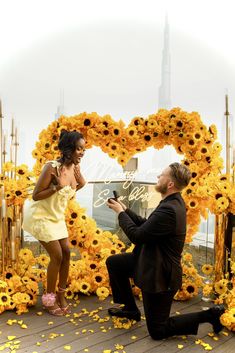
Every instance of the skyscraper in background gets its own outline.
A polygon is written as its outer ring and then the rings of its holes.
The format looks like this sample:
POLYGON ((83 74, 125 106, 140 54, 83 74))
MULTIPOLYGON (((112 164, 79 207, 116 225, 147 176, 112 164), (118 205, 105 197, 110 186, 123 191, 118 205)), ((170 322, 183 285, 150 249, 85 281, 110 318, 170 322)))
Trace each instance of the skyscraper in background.
POLYGON ((171 67, 170 46, 170 36, 169 29, 168 16, 166 15, 165 19, 164 38, 162 54, 161 78, 161 84, 159 88, 159 93, 158 106, 159 108, 170 109, 171 107, 171 67))
MULTIPOLYGON (((171 102, 171 67, 170 44, 170 30, 168 21, 168 17, 166 14, 165 21, 164 33, 163 44, 162 56, 161 73, 161 83, 159 87, 158 105, 158 109, 172 109, 171 102)), ((153 168, 163 168, 169 164, 174 161, 181 160, 177 154, 174 150, 172 146, 165 146, 161 151, 154 150, 153 153, 152 164, 153 162, 153 168)))
POLYGON ((58 106, 57 107, 57 112, 55 114, 55 120, 57 120, 60 116, 65 114, 64 101, 64 90, 61 90, 60 93, 60 102, 58 106))

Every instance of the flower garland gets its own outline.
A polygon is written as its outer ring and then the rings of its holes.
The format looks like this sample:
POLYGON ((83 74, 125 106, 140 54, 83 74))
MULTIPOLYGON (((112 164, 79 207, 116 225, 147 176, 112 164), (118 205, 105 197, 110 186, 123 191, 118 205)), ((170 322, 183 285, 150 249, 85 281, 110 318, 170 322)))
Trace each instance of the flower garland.
POLYGON ((23 164, 16 166, 11 162, 7 162, 3 164, 3 172, 0 176, 0 186, 4 186, 4 193, 3 197, 4 197, 8 206, 23 206, 25 200, 29 198, 34 185, 34 174, 29 170, 27 165, 23 164), (10 176, 13 171, 17 175, 14 179, 10 176))
POLYGON ((193 263, 193 258, 191 254, 187 252, 185 252, 182 257, 182 273, 183 271, 182 280, 182 284, 181 288, 176 294, 174 298, 176 300, 188 300, 198 295, 199 291, 199 290, 203 285, 202 277, 199 274, 193 263))
POLYGON ((198 112, 187 113, 179 108, 175 108, 169 111, 162 109, 155 114, 150 115, 145 119, 141 117, 134 117, 126 129, 123 121, 115 122, 110 115, 100 116, 96 113, 83 113, 70 117, 61 116, 57 121, 53 121, 48 127, 41 132, 35 148, 32 153, 36 161, 34 168, 35 175, 39 175, 42 167, 47 160, 52 160, 59 157, 58 148, 58 141, 61 130, 78 130, 83 134, 86 140, 86 147, 98 146, 112 158, 117 159, 118 164, 125 165, 134 154, 146 151, 149 146, 160 149, 167 145, 172 145, 178 153, 184 155, 183 163, 188 166, 192 173, 192 179, 189 185, 182 193, 187 206, 187 233, 186 242, 191 242, 193 235, 197 232, 200 222, 200 216, 207 217, 208 208, 211 213, 218 214, 225 212, 235 213, 235 188, 231 182, 229 175, 221 174, 223 166, 223 161, 220 155, 222 148, 221 144, 216 142, 217 136, 216 125, 211 125, 208 129, 203 123, 198 112))
POLYGON ((227 308, 225 312, 221 317, 221 323, 225 326, 231 331, 235 331, 235 262, 231 262, 231 269, 230 274, 226 273, 222 279, 215 281, 215 269, 212 265, 208 264, 204 264, 202 267, 202 271, 206 278, 203 285, 203 295, 213 298, 214 304, 225 304, 227 308))

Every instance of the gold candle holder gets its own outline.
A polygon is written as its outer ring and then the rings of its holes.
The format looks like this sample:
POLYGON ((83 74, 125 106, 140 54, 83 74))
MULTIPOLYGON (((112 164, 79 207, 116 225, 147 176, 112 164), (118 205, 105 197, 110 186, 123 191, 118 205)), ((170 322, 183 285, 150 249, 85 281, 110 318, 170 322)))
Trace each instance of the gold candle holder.
MULTIPOLYGON (((14 267, 17 261, 19 251, 20 251, 22 241, 21 236, 22 232, 21 228, 22 220, 23 206, 13 205, 7 206, 5 198, 4 184, 0 188, 0 269, 2 274, 5 271, 7 267, 14 267)), ((15 165, 15 171, 10 171, 12 172, 5 175, 6 179, 3 180, 3 184, 9 180, 17 178, 16 172, 17 160, 18 155, 17 154, 19 145, 18 136, 18 131, 13 118, 12 119, 10 139, 10 161, 15 165)), ((1 157, 0 163, 1 173, 3 173, 2 164, 6 162, 7 150, 7 136, 3 135, 2 122, 2 106, 0 100, 0 159, 1 157)))
POLYGON ((228 110, 228 94, 226 94, 225 97, 225 112, 224 114, 226 118, 226 173, 229 174, 230 174, 231 170, 230 155, 231 151, 230 140, 230 120, 229 118, 230 114, 228 110))
POLYGON ((226 255, 224 241, 224 236, 227 226, 228 221, 227 216, 228 215, 222 214, 220 215, 216 215, 215 220, 216 218, 215 229, 215 281, 216 281, 220 280, 223 276, 223 274, 226 269, 226 264, 225 259, 226 261, 226 255))

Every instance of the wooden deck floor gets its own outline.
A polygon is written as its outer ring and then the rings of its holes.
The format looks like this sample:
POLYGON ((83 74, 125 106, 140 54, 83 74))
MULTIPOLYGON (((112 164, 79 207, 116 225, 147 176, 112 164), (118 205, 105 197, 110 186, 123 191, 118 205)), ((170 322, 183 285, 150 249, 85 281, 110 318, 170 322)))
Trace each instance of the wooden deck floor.
MULTIPOLYGON (((206 348, 199 344, 194 343, 197 339, 201 339, 203 343, 207 343, 211 346, 214 353, 231 353, 235 351, 235 335, 225 329, 218 335, 211 338, 207 333, 212 332, 210 323, 201 325, 198 336, 179 337, 175 337, 160 341, 154 341, 149 337, 144 319, 134 325, 129 329, 122 329, 114 328, 112 319, 107 316, 107 308, 111 306, 111 297, 101 302, 94 296, 83 296, 78 307, 73 307, 71 316, 61 317, 55 317, 43 311, 43 316, 38 316, 37 312, 41 310, 39 297, 37 306, 30 309, 29 313, 19 316, 12 312, 4 312, 0 317, 0 352, 34 353, 47 352, 58 353, 68 351, 72 353, 78 352, 99 353, 108 350, 113 353, 141 353, 145 352, 152 353, 163 353, 186 352, 195 353, 204 352, 206 348), (79 317, 76 314, 82 313, 82 309, 86 309, 89 313, 94 310, 99 309, 98 315, 102 318, 106 317, 108 321, 100 322, 94 321, 92 316, 85 314, 79 317), (6 324, 9 319, 18 321, 10 325, 6 324), (25 329, 21 328, 22 321, 28 326, 25 329), (17 336, 11 341, 8 340, 8 336, 17 336), (13 348, 14 344, 16 349, 13 348)), ((185 313, 199 310, 208 305, 203 302, 198 298, 188 302, 174 302, 172 309, 172 315, 176 312, 185 313)), ((142 303, 138 301, 138 305, 143 314, 142 303)))

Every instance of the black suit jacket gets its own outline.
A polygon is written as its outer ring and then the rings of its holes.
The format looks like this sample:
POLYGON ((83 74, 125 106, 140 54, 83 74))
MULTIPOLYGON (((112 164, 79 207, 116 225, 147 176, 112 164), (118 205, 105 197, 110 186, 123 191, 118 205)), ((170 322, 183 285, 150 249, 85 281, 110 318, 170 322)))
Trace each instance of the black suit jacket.
POLYGON ((119 224, 132 243, 136 245, 133 252, 135 259, 134 281, 136 285, 146 292, 155 293, 169 290, 173 290, 177 291, 182 285, 182 279, 181 256, 184 244, 186 232, 186 211, 185 204, 180 193, 175 193, 170 195, 160 202, 157 208, 151 214, 148 219, 142 218, 129 209, 119 214, 119 224))

